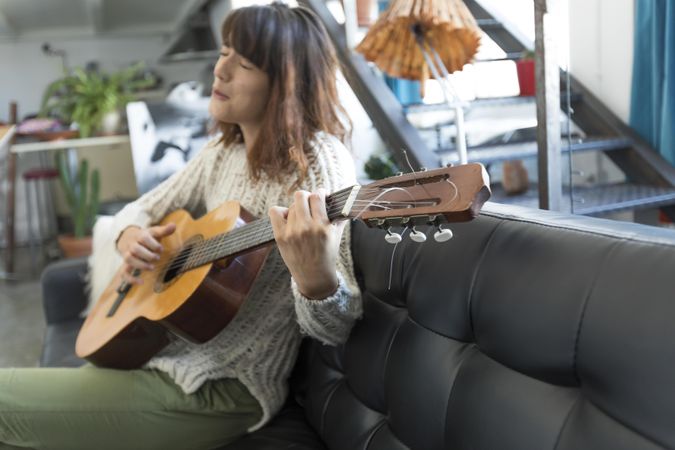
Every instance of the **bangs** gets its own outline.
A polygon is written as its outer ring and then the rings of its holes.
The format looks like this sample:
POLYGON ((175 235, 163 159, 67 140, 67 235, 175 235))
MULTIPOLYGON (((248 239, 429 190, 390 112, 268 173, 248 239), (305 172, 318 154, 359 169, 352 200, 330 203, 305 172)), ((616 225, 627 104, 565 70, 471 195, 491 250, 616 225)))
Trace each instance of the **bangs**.
POLYGON ((277 36, 279 28, 279 17, 275 10, 269 7, 244 7, 232 11, 227 17, 222 27, 222 34, 223 44, 233 49, 240 55, 268 74, 273 79, 277 69, 274 56, 278 49, 281 36, 277 36))

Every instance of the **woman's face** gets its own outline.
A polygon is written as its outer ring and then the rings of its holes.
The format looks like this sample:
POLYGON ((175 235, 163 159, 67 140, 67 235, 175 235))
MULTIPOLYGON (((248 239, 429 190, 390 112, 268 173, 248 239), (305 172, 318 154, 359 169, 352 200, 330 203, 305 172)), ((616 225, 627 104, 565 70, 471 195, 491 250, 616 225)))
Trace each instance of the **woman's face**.
POLYGON ((254 127, 259 125, 262 121, 269 96, 270 86, 268 75, 237 53, 231 47, 223 46, 221 50, 221 54, 214 69, 214 82, 209 107, 209 112, 216 120, 226 123, 237 124, 242 127, 254 127))

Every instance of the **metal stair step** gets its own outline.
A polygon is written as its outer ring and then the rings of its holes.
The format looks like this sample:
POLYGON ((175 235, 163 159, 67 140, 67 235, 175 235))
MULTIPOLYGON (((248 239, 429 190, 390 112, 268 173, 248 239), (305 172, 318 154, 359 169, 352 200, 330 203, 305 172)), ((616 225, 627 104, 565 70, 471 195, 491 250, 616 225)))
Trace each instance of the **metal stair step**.
POLYGON ((501 29, 503 28, 503 24, 499 21, 495 19, 485 18, 483 19, 476 19, 476 22, 479 27, 483 30, 494 29, 501 29))
MULTIPOLYGON (((510 143, 509 144, 469 147, 467 151, 468 160, 487 164, 501 161, 519 159, 529 158, 537 156, 537 142, 510 143)), ((563 153, 571 152, 607 151, 623 149, 631 147, 632 141, 626 138, 601 138, 595 137, 575 141, 569 146, 567 140, 561 140, 561 149, 563 153)), ((437 152, 441 157, 443 164, 451 163, 455 164, 460 162, 456 150, 438 150, 437 152)))
MULTIPOLYGON (((568 186, 563 188, 564 195, 563 208, 564 212, 595 216, 623 210, 651 208, 675 204, 675 188, 671 188, 628 183, 613 184, 590 187, 575 187, 573 191, 574 199, 574 205, 572 206, 569 199, 570 195, 568 186)), ((538 199, 537 186, 533 184, 526 193, 519 195, 509 195, 505 193, 500 184, 493 184, 491 201, 502 203, 538 208, 538 199)))
MULTIPOLYGON (((467 106, 465 110, 470 112, 472 108, 493 107, 500 107, 514 105, 529 104, 536 105, 536 97, 532 96, 506 96, 504 97, 495 97, 477 98, 468 102, 467 106)), ((417 103, 403 106, 404 112, 408 114, 423 113, 435 111, 447 111, 453 109, 445 103, 421 104, 417 103)), ((582 95, 577 93, 572 92, 570 99, 572 103, 582 100, 582 95)), ((567 103, 566 92, 561 91, 561 108, 565 108, 567 103)))

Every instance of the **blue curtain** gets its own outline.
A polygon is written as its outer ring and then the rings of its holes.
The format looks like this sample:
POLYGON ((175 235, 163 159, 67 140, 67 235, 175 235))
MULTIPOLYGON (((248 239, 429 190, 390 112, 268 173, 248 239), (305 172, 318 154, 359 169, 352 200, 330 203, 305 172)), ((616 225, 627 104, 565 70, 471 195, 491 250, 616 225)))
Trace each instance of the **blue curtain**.
POLYGON ((630 125, 671 163, 675 166, 675 0, 635 0, 635 25, 634 58, 630 120, 630 125))

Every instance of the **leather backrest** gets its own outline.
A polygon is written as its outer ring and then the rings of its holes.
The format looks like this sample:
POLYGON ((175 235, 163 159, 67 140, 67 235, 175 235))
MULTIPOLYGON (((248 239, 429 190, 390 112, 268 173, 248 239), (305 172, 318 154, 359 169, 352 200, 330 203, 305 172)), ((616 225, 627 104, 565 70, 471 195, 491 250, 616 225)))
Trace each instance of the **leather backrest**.
POLYGON ((480 217, 469 223, 451 225, 456 237, 442 245, 430 239, 422 245, 405 238, 396 248, 384 241, 382 231, 355 224, 353 234, 353 256, 363 292, 364 314, 344 346, 332 347, 313 344, 309 357, 305 404, 307 417, 331 449, 367 450, 426 449, 545 450, 675 448, 675 232, 643 226, 488 204, 480 217))

